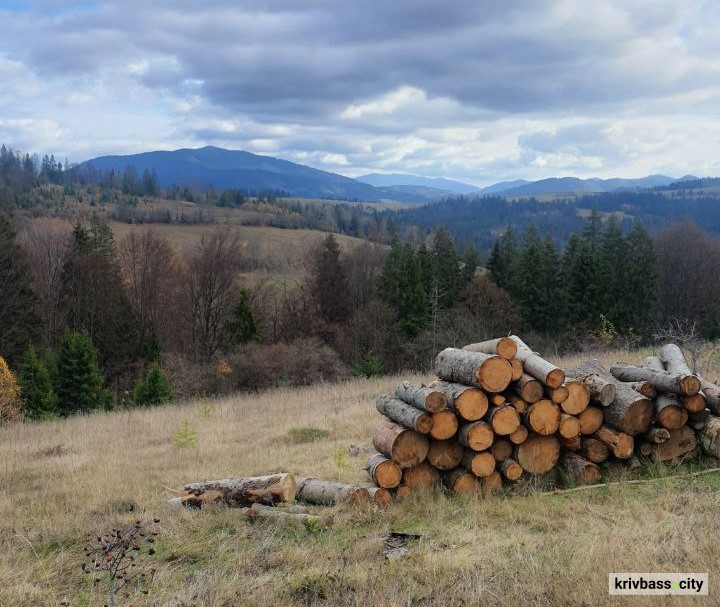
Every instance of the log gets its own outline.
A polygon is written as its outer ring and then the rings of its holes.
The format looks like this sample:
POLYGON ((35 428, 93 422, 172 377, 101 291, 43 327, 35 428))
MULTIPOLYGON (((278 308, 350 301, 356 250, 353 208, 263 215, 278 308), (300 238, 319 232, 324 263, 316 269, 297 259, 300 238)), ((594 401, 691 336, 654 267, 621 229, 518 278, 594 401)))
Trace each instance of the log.
POLYGON ((492 394, 489 398, 490 404, 494 406, 501 406, 507 403, 507 401, 504 395, 502 394, 492 394))
POLYGON ((720 417, 714 416, 710 416, 707 421, 704 427, 700 432, 699 439, 704 452, 716 458, 720 458, 720 417))
POLYGON ((499 472, 496 470, 490 474, 480 479, 483 495, 487 496, 502 491, 502 477, 499 472))
POLYGON ((442 472, 441 476, 443 484, 450 493, 461 495, 467 495, 481 492, 481 486, 476 476, 461 466, 452 470, 442 472))
POLYGON ((297 492, 296 497, 298 501, 321 505, 333 505, 343 503, 357 504, 369 501, 369 493, 367 489, 361 486, 338 482, 321 480, 316 478, 299 478, 297 480, 297 492))
POLYGON ((251 507, 252 509, 257 511, 261 510, 268 511, 279 511, 300 514, 312 514, 314 510, 305 506, 298 504, 283 504, 275 506, 269 506, 255 502, 251 507))
POLYGON ((659 444, 664 442, 670 439, 670 433, 667 429, 663 428, 651 428, 649 431, 641 435, 642 439, 650 443, 659 444))
POLYGON ((671 374, 689 376, 695 376, 694 372, 690 367, 680 347, 673 343, 669 343, 661 347, 659 353, 659 357, 666 371, 671 374))
POLYGON ((495 339, 467 345, 462 349, 466 350, 499 356, 509 361, 515 358, 517 351, 517 345, 510 337, 503 337, 495 339))
POLYGON ((471 471, 476 477, 485 477, 493 473, 496 467, 496 462, 490 451, 477 452, 470 450, 466 450, 463 455, 462 464, 465 468, 471 471))
POLYGON ((501 436, 505 436, 510 434, 516 430, 520 424, 520 417, 515 408, 509 405, 499 407, 490 407, 485 418, 487 422, 492 428, 495 434, 501 436))
POLYGON ((391 420, 406 427, 414 430, 422 434, 426 434, 430 432, 433 424, 433 419, 431 415, 412 406, 394 397, 386 395, 381 395, 376 398, 376 407, 379 412, 391 420))
POLYGON ((516 381, 519 380, 523 373, 523 368, 522 363, 519 359, 514 359, 510 361, 512 369, 512 381, 516 381))
POLYGON ((713 414, 717 415, 720 410, 720 387, 713 383, 701 378, 701 383, 702 391, 706 401, 707 406, 713 414))
POLYGON ((297 483, 294 475, 282 473, 265 476, 221 479, 185 484, 184 489, 188 496, 184 496, 183 504, 189 507, 202 507, 203 502, 220 502, 232 507, 248 507, 255 503, 270 505, 282 502, 292 501, 296 498, 297 483))
POLYGON ((383 508, 387 507, 392 500, 392 494, 390 489, 376 486, 377 485, 367 484, 369 485, 361 485, 366 488, 368 492, 370 501, 374 502, 378 507, 383 508))
POLYGON ((514 384, 513 388, 516 394, 529 404, 537 402, 543 397, 544 389, 543 384, 533 377, 524 373, 518 381, 514 384))
POLYGON ((431 413, 442 411, 448 408, 448 401, 446 395, 441 391, 409 382, 404 381, 396 386, 395 393, 395 397, 416 408, 431 413))
POLYGON ((700 381, 696 376, 692 375, 673 374, 666 372, 657 371, 644 367, 620 363, 617 363, 610 368, 611 375, 624 382, 648 381, 658 390, 662 392, 668 392, 681 395, 690 395, 697 394, 700 390, 700 381))
POLYGON ((565 375, 564 371, 535 354, 518 336, 510 336, 517 345, 518 349, 516 358, 522 362, 524 372, 534 377, 547 386, 551 388, 557 388, 563 384, 565 380, 565 375))
POLYGON ((661 372, 665 372, 666 370, 664 365, 660 358, 656 356, 647 356, 644 360, 641 366, 650 369, 661 372))
POLYGON ((605 408, 614 402, 616 395, 616 388, 615 384, 607 379, 602 377, 595 373, 590 372, 585 374, 578 378, 589 388, 591 400, 605 408))
POLYGON ((578 418, 580 422, 580 430, 582 435, 590 435, 597 431, 603 425, 603 410, 596 407, 590 406, 579 414, 578 418))
POLYGON ((243 509, 243 513, 251 520, 268 520, 281 523, 292 522, 301 523, 310 528, 317 529, 326 529, 333 525, 333 516, 320 516, 311 514, 291 512, 266 506, 259 508, 257 507, 262 505, 256 503, 251 507, 243 509))
POLYGON ((508 440, 504 439, 496 438, 492 445, 491 450, 492 455, 496 461, 503 461, 508 458, 512 456, 513 448, 513 444, 508 440))
POLYGON ((394 495, 397 500, 400 501, 407 499, 413 492, 412 488, 405 485, 400 485, 395 491, 394 495))
POLYGON ((650 382, 646 381, 641 381, 637 382, 626 382, 626 386, 638 392, 647 398, 651 399, 651 400, 656 398, 658 393, 656 388, 650 382))
POLYGON ((461 463, 464 452, 463 446, 455 440, 431 440, 427 458, 428 461, 431 465, 440 470, 447 470, 455 468, 461 463))
POLYGON ((566 385, 568 392, 568 398, 563 401, 560 406, 565 413, 572 415, 577 415, 586 409, 590 402, 590 390, 586 384, 580 380, 567 380, 566 385))
POLYGON ((435 362, 435 372, 442 380, 475 386, 492 393, 501 392, 507 388, 512 378, 512 368, 509 362, 505 359, 495 355, 474 352, 452 348, 446 348, 437 355, 435 362))
POLYGON ((562 450, 567 451, 576 451, 580 450, 581 446, 581 436, 579 435, 569 438, 565 438, 558 435, 557 437, 561 446, 562 450))
POLYGON ((521 465, 513 459, 509 458, 501 462, 499 466, 501 474, 508 480, 512 482, 516 482, 519 481, 523 474, 523 469, 521 465))
POLYGON ((544 436, 535 434, 529 436, 525 442, 515 448, 514 458, 522 467, 527 472, 533 474, 540 474, 550 471, 556 464, 560 454, 560 445, 558 439, 554 436, 544 436))
POLYGON ((527 427, 521 424, 512 434, 508 435, 510 442, 516 445, 524 442, 527 438, 529 434, 527 427))
POLYGON ((557 430, 559 435, 565 438, 571 438, 581 434, 581 422, 577 417, 564 413, 563 412, 560 419, 559 426, 557 430))
POLYGON ((458 443, 475 451, 483 451, 492 446, 494 438, 494 433, 490 425, 482 421, 476 421, 478 422, 466 423, 460 426, 458 433, 458 443))
POLYGON ((656 400, 655 404, 658 422, 662 427, 670 430, 674 430, 684 426, 688 418, 688 411, 680 405, 676 397, 670 394, 660 394, 656 400))
POLYGON ((632 456, 634 447, 633 437, 625 433, 616 430, 604 424, 593 436, 603 442, 608 446, 615 457, 619 459, 628 459, 632 456))
POLYGON ((690 413, 698 413, 704 411, 707 405, 704 392, 701 391, 697 394, 689 396, 684 396, 680 397, 680 404, 690 413))
POLYGON ((596 464, 591 462, 576 454, 572 453, 565 453, 561 460, 561 466, 566 473, 571 477, 574 482, 580 485, 589 485, 598 483, 601 477, 600 470, 596 464))
POLYGON ((556 404, 562 404, 569 396, 569 391, 567 386, 564 384, 559 387, 554 389, 545 387, 545 393, 546 397, 556 404))
POLYGON ((523 417, 524 422, 528 429, 542 435, 550 435, 555 433, 558 429, 561 419, 561 414, 560 407, 548 399, 543 399, 530 405, 523 417))
POLYGON ((484 392, 477 388, 460 384, 447 382, 439 380, 430 384, 430 387, 445 394, 449 409, 466 421, 475 421, 480 419, 486 414, 488 407, 488 399, 484 392))
POLYGON ((653 450, 653 447, 651 443, 643 442, 641 442, 638 448, 639 453, 643 456, 646 457, 650 457, 651 454, 653 450))
POLYGON ((376 428, 373 438, 373 445, 377 451, 396 462, 402 468, 407 468, 418 464, 426 458, 429 447, 429 442, 426 436, 414 431, 389 421, 385 421, 376 428))
POLYGON ((400 483, 402 478, 402 471, 398 464, 380 453, 374 453, 368 457, 365 467, 371 480, 379 487, 388 489, 397 487, 400 483))
POLYGON ((609 405, 603 408, 603 412, 605 423, 614 427, 631 436, 644 432, 649 428, 654 414, 653 402, 634 391, 628 388, 621 382, 617 380, 611 375, 595 360, 590 360, 582 363, 573 373, 577 372, 584 377, 593 374, 605 381, 614 384, 615 390, 615 398, 609 405))
POLYGON ((506 395, 507 400, 511 406, 513 406, 519 414, 524 414, 529 404, 520 397, 515 394, 510 393, 506 395))
POLYGON ((678 429, 670 431, 670 439, 660 444, 652 445, 650 456, 655 462, 668 462, 679 463, 695 456, 698 450, 698 446, 695 432, 686 425, 678 429))
POLYGON ((450 438, 456 434, 458 427, 458 422, 457 418, 453 412, 448 410, 431 413, 432 421, 432 425, 430 429, 429 435, 436 440, 445 440, 450 438))
POLYGON ((403 474, 402 484, 414 490, 421 490, 430 489, 436 486, 439 481, 439 471, 426 461, 415 466, 404 469, 403 474))
POLYGON ((693 413, 689 413, 687 426, 688 425, 697 431, 701 431, 705 426, 711 416, 711 411, 708 409, 702 410, 704 411, 693 413))
POLYGON ((610 454, 610 450, 606 443, 598 439, 590 437, 582 437, 579 452, 583 457, 589 461, 597 464, 606 461, 610 454))

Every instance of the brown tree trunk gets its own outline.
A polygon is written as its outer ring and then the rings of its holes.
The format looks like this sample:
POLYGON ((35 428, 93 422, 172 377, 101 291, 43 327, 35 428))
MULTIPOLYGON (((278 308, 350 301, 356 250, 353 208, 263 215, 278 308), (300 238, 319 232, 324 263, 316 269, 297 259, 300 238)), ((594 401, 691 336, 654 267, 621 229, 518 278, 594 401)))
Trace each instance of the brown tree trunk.
POLYGON ((696 430, 697 431, 701 431, 705 426, 708 422, 712 414, 708 408, 704 410, 699 412, 693 413, 688 413, 688 421, 687 425, 696 430))
POLYGON ((658 390, 662 392, 668 392, 681 395, 693 395, 698 393, 700 389, 700 381, 696 376, 692 375, 673 374, 627 364, 618 363, 612 366, 610 370, 613 376, 624 382, 648 381, 658 390))
POLYGON ((685 409, 690 413, 698 413, 705 410, 707 404, 706 401, 705 395, 702 391, 697 394, 689 396, 684 396, 680 397, 680 402, 685 409))
POLYGON ((381 508, 387 507, 392 502, 392 493, 389 489, 370 484, 366 485, 362 485, 367 489, 370 500, 381 508))
POLYGON ((183 497, 184 505, 191 507, 201 507, 203 503, 212 502, 220 502, 232 507, 248 507, 255 503, 270 505, 282 502, 294 501, 296 495, 297 483, 294 475, 281 473, 267 476, 238 478, 230 478, 185 484, 184 489, 188 495, 183 497))
POLYGON ((368 457, 365 467, 371 480, 378 486, 384 488, 395 488, 400 484, 402 476, 402 470, 396 463, 379 453, 374 453, 368 457))
POLYGON ((499 407, 490 407, 490 408, 485 418, 492 428, 495 434, 502 436, 508 435, 515 431, 520 424, 520 418, 515 408, 509 405, 499 407))
POLYGON ((564 413, 562 413, 558 429, 558 434, 565 438, 571 438, 581 434, 581 422, 577 417, 564 413))
POLYGON ((475 452, 471 450, 465 450, 462 461, 462 465, 478 477, 485 477, 491 474, 495 470, 496 462, 490 451, 479 452, 475 452))
POLYGON ((502 489, 502 475, 496 470, 490 474, 480 479, 483 495, 488 496, 500 492, 502 489))
POLYGON ((467 345, 463 349, 465 350, 489 354, 497 355, 507 360, 511 360, 515 358, 517 351, 517 346, 511 338, 507 337, 503 337, 495 339, 467 345))
POLYGON ((395 397, 416 408, 432 413, 444 410, 448 408, 448 403, 446 395, 441 391, 409 382, 405 381, 396 386, 395 393, 395 397))
POLYGON ((433 439, 440 440, 445 440, 450 438, 456 434, 458 427, 458 422, 457 418, 453 412, 449 410, 441 411, 431 414, 432 420, 432 425, 429 434, 433 439))
POLYGON ((638 382, 625 382, 626 386, 638 392, 647 398, 652 400, 656 398, 658 394, 657 389, 650 382, 646 381, 640 381, 638 382))
POLYGON ((516 358, 522 362, 523 366, 524 372, 534 377, 547 386, 551 388, 557 388, 563 384, 565 380, 565 372, 536 354, 518 337, 513 335, 511 337, 518 347, 516 358))
POLYGON ((509 440, 515 445, 523 443, 527 438, 529 434, 528 428, 521 424, 518 429, 508 436, 509 440))
POLYGON ((698 446, 695 432, 686 425, 678 429, 670 431, 670 439, 660 444, 652 445, 651 456, 654 461, 659 462, 669 461, 670 462, 679 463, 695 456, 698 450, 698 446))
POLYGON ((438 354, 435 361, 435 372, 442 380, 475 386, 492 393, 501 392, 506 389, 512 378, 512 368, 509 362, 505 359, 495 355, 486 354, 451 348, 447 348, 438 354))
POLYGON ((522 362, 518 359, 514 359, 510 361, 512 369, 512 381, 518 381, 522 375, 524 371, 523 370, 522 362))
POLYGON ((484 392, 477 388, 460 384, 447 382, 439 380, 430 384, 431 389, 440 391, 446 395, 449 410, 453 411, 463 419, 467 421, 475 421, 480 419, 486 414, 488 407, 488 399, 484 392))
POLYGON ((545 395, 556 404, 562 404, 569 396, 569 391, 567 386, 563 384, 563 385, 557 388, 553 389, 545 387, 545 395))
POLYGON ((463 446, 455 440, 431 440, 427 458, 428 462, 436 468, 440 470, 448 470, 457 467, 461 463, 464 452, 463 446))
POLYGON ((658 422, 662 427, 670 430, 674 430, 684 426, 688 418, 688 411, 680 405, 676 397, 670 394, 660 394, 655 401, 656 410, 658 422))
POLYGON ((493 443, 494 433, 491 427, 486 423, 482 421, 467 423, 460 426, 458 433, 458 440, 460 444, 475 451, 482 451, 489 448, 493 443))
POLYGON ((603 425, 603 410, 596 407, 589 406, 589 407, 579 414, 578 419, 580 420, 581 434, 586 435, 590 435, 597 431, 603 425))
POLYGON ((426 458, 429 447, 429 442, 426 436, 414 431, 389 421, 385 421, 376 428, 373 438, 373 444, 376 450, 394 461, 402 468, 407 468, 418 464, 426 458))
POLYGON ((543 397, 544 389, 543 384, 528 374, 523 374, 519 380, 514 385, 514 392, 529 404, 537 402, 543 397))
POLYGON ((496 438, 491 447, 491 452, 493 456, 496 461, 503 461, 508 458, 512 456, 513 448, 513 443, 508 440, 504 439, 496 438))
POLYGON ((314 478, 298 478, 298 485, 296 497, 298 501, 321 505, 333 505, 341 503, 360 503, 369 501, 369 493, 367 489, 358 485, 330 481, 326 481, 314 478))
POLYGON ((592 436, 604 442, 611 450, 614 456, 619 459, 628 459, 633 455, 634 443, 632 436, 604 425, 592 436))
POLYGON ((665 442, 670 439, 670 433, 667 429, 663 428, 651 428, 647 433, 642 434, 642 439, 650 443, 659 444, 665 442))
POLYGON ((528 405, 528 403, 518 396, 512 393, 506 394, 508 402, 514 407, 519 414, 522 414, 526 412, 528 405))
POLYGON ((406 427, 414 430, 422 434, 426 434, 431 431, 433 424, 433 419, 431 415, 412 406, 394 397, 385 395, 381 395, 376 398, 376 407, 379 412, 391 420, 406 427))
POLYGON ((616 386, 613 382, 592 372, 587 372, 582 374, 578 377, 588 388, 590 392, 590 396, 592 401, 604 407, 611 405, 615 399, 616 395, 616 386))
POLYGON ((541 474, 550 470, 554 467, 558 460, 560 452, 560 445, 558 439, 554 436, 531 435, 525 442, 515 448, 515 455, 514 459, 521 465, 523 469, 532 474, 541 474))
POLYGON ((572 453, 565 453, 561 460, 561 466, 574 482, 580 485, 586 485, 598 483, 601 477, 600 470, 596 464, 591 462, 576 454, 572 453))
POLYGON ((572 415, 577 415, 586 409, 590 402, 590 390, 584 382, 579 380, 567 380, 566 384, 568 391, 568 398, 559 405, 565 413, 572 415))
POLYGON ((581 447, 581 434, 570 438, 565 438, 558 435, 557 437, 561 446, 562 450, 567 451, 579 451, 581 447))
POLYGON ((581 440, 580 450, 579 451, 582 456, 589 461, 597 464, 607 460, 610 454, 610 450, 606 443, 598 439, 590 437, 583 437, 581 440))
POLYGON ((459 467, 452 470, 442 472, 441 476, 443 484, 449 492, 459 495, 467 495, 481 492, 481 486, 476 476, 468 471, 463 467, 459 467))
POLYGON ((508 480, 512 482, 516 482, 519 481, 523 474, 523 469, 521 465, 514 460, 509 458, 500 463, 499 468, 502 475, 508 480))
POLYGON ((409 487, 414 490, 424 489, 430 489, 436 486, 439 480, 439 471, 426 461, 412 467, 403 470, 403 478, 401 484, 409 487))
POLYGON ((561 419, 561 414, 560 407, 548 399, 543 399, 530 405, 524 415, 524 422, 528 429, 542 435, 549 435, 553 434, 558 430, 561 419))

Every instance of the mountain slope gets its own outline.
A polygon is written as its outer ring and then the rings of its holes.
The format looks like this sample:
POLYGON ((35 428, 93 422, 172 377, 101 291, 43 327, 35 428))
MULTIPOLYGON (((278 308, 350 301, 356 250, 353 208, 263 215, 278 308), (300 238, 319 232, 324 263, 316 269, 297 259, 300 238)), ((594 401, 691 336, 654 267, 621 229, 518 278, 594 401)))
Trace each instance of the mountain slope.
POLYGON ((442 178, 432 178, 420 176, 403 174, 386 174, 372 173, 355 178, 359 181, 378 187, 415 186, 420 186, 443 192, 459 193, 462 194, 479 192, 480 188, 472 185, 453 180, 442 178))
POLYGON ((665 175, 651 175, 645 177, 632 179, 616 178, 605 179, 595 178, 582 179, 573 177, 551 178, 525 183, 516 187, 507 188, 500 191, 496 190, 499 195, 506 196, 527 196, 547 194, 592 193, 606 192, 623 189, 643 189, 669 185, 679 180, 665 175))

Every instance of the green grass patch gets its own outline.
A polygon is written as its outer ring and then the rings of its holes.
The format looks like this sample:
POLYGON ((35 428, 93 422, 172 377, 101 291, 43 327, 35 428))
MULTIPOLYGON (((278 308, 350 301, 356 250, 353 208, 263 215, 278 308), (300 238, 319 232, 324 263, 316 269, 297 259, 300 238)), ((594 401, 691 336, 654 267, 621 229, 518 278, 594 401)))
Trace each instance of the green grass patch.
POLYGON ((330 434, 328 430, 320 428, 308 426, 309 427, 298 427, 292 428, 288 431, 288 435, 292 443, 296 444, 311 443, 327 438, 330 434))

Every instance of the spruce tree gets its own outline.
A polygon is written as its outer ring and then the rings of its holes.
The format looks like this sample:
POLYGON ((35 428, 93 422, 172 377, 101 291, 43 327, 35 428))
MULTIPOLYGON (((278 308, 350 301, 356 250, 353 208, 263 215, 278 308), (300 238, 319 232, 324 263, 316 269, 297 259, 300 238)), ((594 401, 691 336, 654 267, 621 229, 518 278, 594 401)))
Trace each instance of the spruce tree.
POLYGON ((226 331, 229 343, 233 345, 240 345, 254 341, 259 341, 260 339, 256 321, 251 307, 249 294, 246 289, 241 289, 239 293, 238 300, 231 312, 231 316, 226 323, 226 331))
POLYGON ((57 413, 57 400, 51 375, 42 358, 38 356, 34 348, 30 346, 27 351, 19 375, 19 380, 22 398, 24 416, 31 419, 45 419, 55 417, 57 413))
POLYGON ((87 412, 95 409, 108 407, 111 400, 109 392, 104 388, 104 379, 99 369, 97 351, 89 335, 85 332, 69 331, 65 335, 58 351, 57 364, 57 386, 58 410, 60 414, 67 415, 77 412, 87 412))
POLYGON ((326 322, 335 323, 342 323, 350 317, 351 309, 349 282, 346 269, 341 259, 340 248, 336 238, 333 234, 329 234, 325 239, 316 255, 314 269, 314 292, 318 305, 320 317, 326 322))
POLYGON ((153 406, 162 404, 173 401, 173 397, 172 390, 158 363, 152 364, 144 375, 138 379, 134 392, 134 403, 139 406, 153 406))
POLYGON ((627 242, 616 218, 613 214, 602 231, 600 242, 600 267, 597 278, 602 295, 602 313, 613 326, 622 331, 627 330, 632 324, 632 295, 628 289, 629 271, 627 242))
POLYGON ((626 287, 630 297, 630 303, 629 326, 641 337, 648 337, 652 329, 656 316, 657 290, 657 260, 653 240, 644 228, 641 222, 637 221, 627 237, 627 270, 628 282, 626 287))
POLYGON ((422 269, 418 257, 409 244, 401 244, 394 239, 389 253, 385 260, 380 278, 379 289, 381 297, 397 314, 399 322, 406 334, 410 336, 415 335, 428 326, 427 310, 427 302, 422 277, 422 269))
POLYGON ((511 293, 514 279, 514 274, 517 264, 518 243, 516 235, 512 225, 510 225, 496 242, 487 264, 487 268, 493 281, 497 286, 511 293))
POLYGON ((444 310, 452 307, 456 303, 461 281, 460 276, 460 269, 454 242, 450 234, 445 229, 441 228, 436 231, 433 241, 434 270, 435 272, 433 290, 437 297, 439 309, 444 310))

